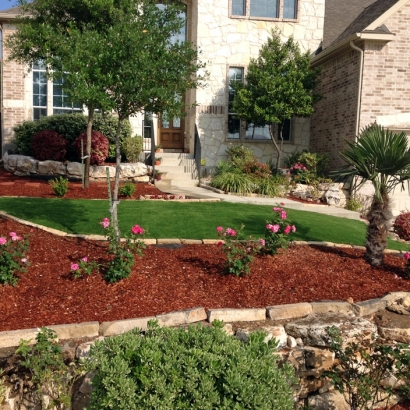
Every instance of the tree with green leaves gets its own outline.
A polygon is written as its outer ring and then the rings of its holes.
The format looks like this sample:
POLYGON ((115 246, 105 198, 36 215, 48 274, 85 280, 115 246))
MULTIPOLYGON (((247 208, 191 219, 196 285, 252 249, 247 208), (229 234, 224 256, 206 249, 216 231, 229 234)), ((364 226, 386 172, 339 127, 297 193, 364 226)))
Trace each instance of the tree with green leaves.
POLYGON ((358 179, 356 190, 369 180, 373 184, 375 192, 371 207, 367 216, 369 223, 367 227, 366 242, 366 251, 365 258, 367 262, 373 266, 383 265, 384 251, 387 245, 387 236, 393 216, 391 211, 389 194, 399 185, 404 189, 404 182, 410 180, 410 148, 406 133, 394 134, 389 130, 377 124, 373 124, 364 128, 357 137, 357 141, 353 142, 346 141, 349 148, 342 152, 341 156, 347 163, 341 170, 332 172, 333 176, 358 179))
POLYGON ((232 111, 241 119, 256 126, 264 126, 269 125, 269 130, 272 141, 278 154, 276 168, 280 166, 283 147, 282 125, 286 119, 290 119, 294 116, 309 116, 313 111, 313 105, 319 98, 314 92, 317 77, 319 73, 317 69, 311 69, 309 52, 301 53, 299 45, 291 37, 283 43, 279 30, 272 30, 271 36, 260 50, 258 58, 250 60, 244 83, 235 82, 231 84, 234 89, 235 94, 232 111), (273 129, 274 124, 280 124, 279 145, 275 137, 273 129))
POLYGON ((9 42, 13 52, 12 57, 29 64, 42 58, 52 69, 54 75, 63 76, 70 99, 87 105, 89 112, 88 126, 91 132, 93 110, 99 108, 106 112, 114 111, 119 118, 116 136, 116 174, 110 209, 118 240, 120 236, 117 221, 117 212, 121 154, 120 149, 120 134, 123 121, 136 113, 145 111, 170 117, 181 116, 189 109, 182 98, 187 91, 200 85, 204 78, 197 75, 198 70, 206 66, 199 60, 199 54, 191 42, 176 40, 185 23, 182 12, 184 5, 178 2, 164 1, 160 4, 149 0, 37 0, 23 7, 32 13, 27 15, 19 26, 19 30, 9 42), (43 14, 51 16, 42 18, 43 14))

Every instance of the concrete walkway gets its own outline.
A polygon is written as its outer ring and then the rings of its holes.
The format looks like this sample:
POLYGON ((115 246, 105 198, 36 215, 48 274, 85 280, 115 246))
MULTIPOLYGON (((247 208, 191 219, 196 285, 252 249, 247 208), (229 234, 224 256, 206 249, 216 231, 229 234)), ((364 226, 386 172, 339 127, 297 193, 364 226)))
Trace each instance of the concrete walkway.
POLYGON ((164 192, 172 194, 176 196, 183 195, 194 198, 203 199, 219 199, 226 202, 274 206, 283 202, 285 207, 305 211, 314 212, 351 219, 360 220, 360 213, 333 206, 325 205, 305 204, 285 198, 270 198, 243 196, 223 194, 201 187, 189 186, 179 187, 171 185, 163 185, 161 183, 156 184, 157 188, 164 192))

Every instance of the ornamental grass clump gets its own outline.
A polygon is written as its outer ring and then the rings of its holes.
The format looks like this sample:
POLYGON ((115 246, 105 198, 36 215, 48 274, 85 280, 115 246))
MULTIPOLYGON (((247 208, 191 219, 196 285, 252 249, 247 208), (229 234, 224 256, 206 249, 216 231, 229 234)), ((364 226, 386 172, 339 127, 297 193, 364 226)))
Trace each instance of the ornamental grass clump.
POLYGON ((246 343, 226 334, 222 322, 214 321, 211 327, 199 325, 182 328, 159 327, 158 322, 150 321, 145 332, 135 329, 129 332, 97 342, 91 348, 91 358, 90 363, 95 373, 89 410, 186 409, 271 409, 290 410, 294 408, 291 385, 294 381, 294 369, 287 363, 279 367, 278 362, 279 356, 275 354, 277 346, 275 339, 264 342, 267 333, 261 332, 251 333, 246 343))
POLYGON ((273 207, 273 218, 266 221, 265 240, 264 252, 270 254, 276 254, 279 248, 287 248, 290 242, 289 235, 297 231, 295 225, 291 225, 287 219, 287 213, 285 209, 281 206, 273 207))
POLYGON ((27 237, 20 236, 13 232, 9 232, 9 238, 0 235, 0 283, 4 285, 9 284, 13 286, 16 286, 18 282, 18 273, 24 273, 28 270, 26 268, 29 264, 27 253, 29 246, 29 241, 27 237))
POLYGON ((250 238, 247 240, 242 239, 242 232, 245 225, 242 225, 239 231, 228 227, 225 230, 221 225, 216 228, 218 235, 222 240, 216 246, 221 247, 227 258, 224 267, 224 271, 228 274, 235 274, 236 276, 247 275, 250 273, 250 265, 254 258, 254 255, 260 251, 261 247, 265 245, 265 240, 261 239, 255 242, 250 238))

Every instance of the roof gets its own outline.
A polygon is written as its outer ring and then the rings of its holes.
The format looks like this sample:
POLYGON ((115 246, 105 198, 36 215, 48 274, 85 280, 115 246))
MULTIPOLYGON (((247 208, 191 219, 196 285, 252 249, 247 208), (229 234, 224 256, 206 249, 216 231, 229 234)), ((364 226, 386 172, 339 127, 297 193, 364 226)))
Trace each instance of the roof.
POLYGON ((18 14, 20 11, 20 7, 13 7, 8 9, 2 10, 0 12, 2 14, 18 14))
MULTIPOLYGON (((339 0, 326 0, 325 11, 324 38, 322 48, 323 49, 341 42, 356 33, 362 32, 380 17, 401 0, 345 0, 342 2, 339 0)), ((382 26, 375 29, 378 32, 389 32, 388 28, 382 26)))

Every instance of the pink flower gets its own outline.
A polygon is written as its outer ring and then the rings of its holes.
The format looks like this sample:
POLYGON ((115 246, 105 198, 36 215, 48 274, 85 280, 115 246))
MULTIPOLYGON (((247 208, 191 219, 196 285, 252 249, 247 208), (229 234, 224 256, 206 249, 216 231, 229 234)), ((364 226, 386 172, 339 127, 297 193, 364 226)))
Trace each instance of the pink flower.
POLYGON ((238 233, 234 230, 231 230, 230 234, 231 236, 232 237, 236 235, 238 233))
POLYGON ((291 228, 292 232, 296 232, 296 228, 295 225, 292 225, 291 228))
POLYGON ((81 260, 81 261, 86 262, 88 262, 88 258, 87 257, 83 257, 81 260))
POLYGON ((258 241, 261 246, 265 246, 265 240, 261 238, 262 239, 258 239, 260 240, 258 241))
POLYGON ((100 223, 104 229, 108 228, 110 224, 110 220, 108 218, 104 218, 100 223))
POLYGON ((282 210, 283 209, 279 207, 275 207, 274 206, 273 211, 277 212, 281 212, 282 210))
POLYGON ((222 240, 221 242, 220 240, 217 244, 218 247, 221 247, 223 244, 222 240))
POLYGON ((276 224, 274 225, 273 226, 271 230, 275 233, 279 231, 280 227, 280 225, 276 224))
POLYGON ((23 263, 27 263, 27 258, 22 258, 21 261, 23 263))
POLYGON ((79 269, 79 265, 75 263, 71 264, 71 270, 74 271, 78 270, 79 269))
POLYGON ((286 226, 285 230, 284 228, 284 232, 287 236, 289 234, 292 228, 289 224, 288 226, 286 226))
POLYGON ((285 220, 287 218, 287 214, 285 210, 284 212, 282 209, 281 214, 280 216, 282 220, 285 220))
POLYGON ((404 259, 409 260, 410 258, 410 252, 405 252, 403 255, 404 259))
POLYGON ((17 236, 13 236, 11 237, 12 241, 18 241, 22 240, 22 237, 15 235, 17 236))
POLYGON ((7 240, 5 237, 0 237, 0 245, 2 245, 6 244, 7 240))
POLYGON ((14 232, 10 232, 9 234, 11 238, 12 236, 12 238, 18 235, 14 232))
POLYGON ((283 202, 281 202, 280 205, 283 206, 286 204, 283 202))
POLYGON ((225 231, 226 234, 231 234, 232 230, 231 228, 227 228, 225 231))
POLYGON ((133 226, 131 230, 132 234, 138 235, 139 233, 140 235, 144 234, 145 230, 141 227, 138 225, 134 225, 136 226, 133 226))
POLYGON ((222 226, 218 226, 216 229, 218 233, 221 233, 223 231, 223 227, 222 226))

